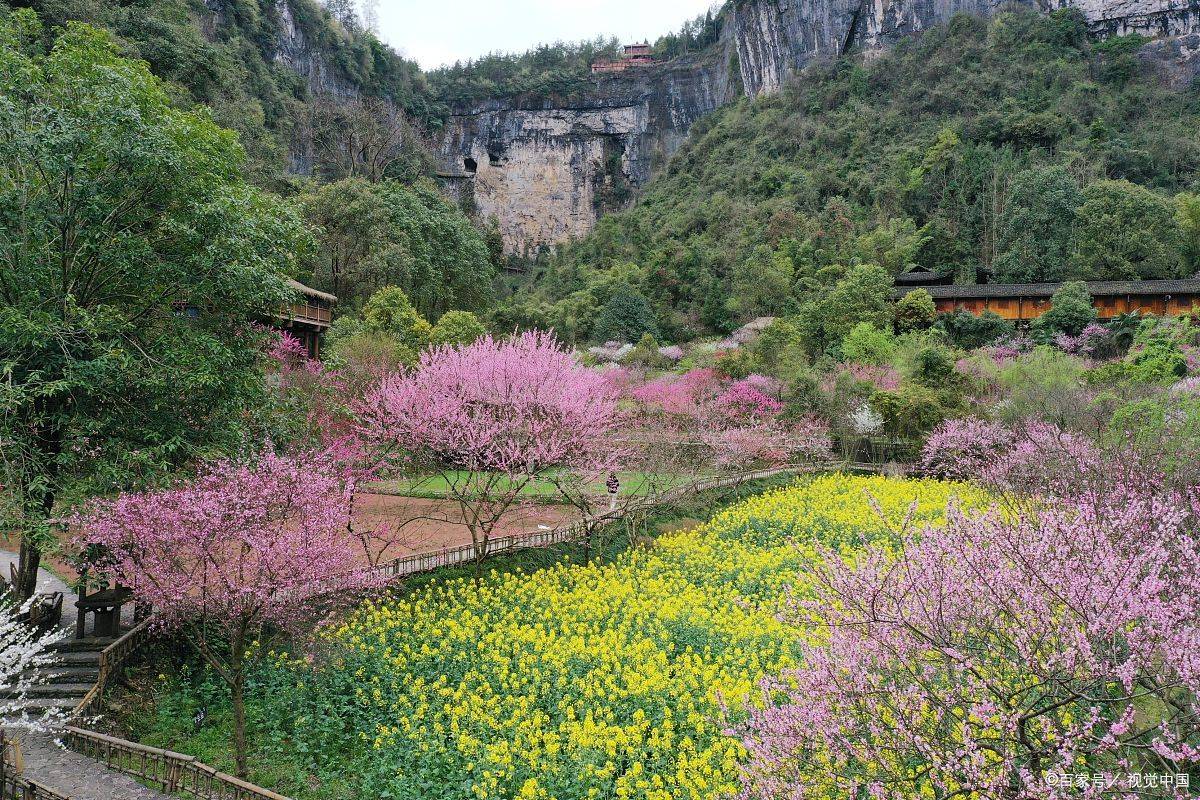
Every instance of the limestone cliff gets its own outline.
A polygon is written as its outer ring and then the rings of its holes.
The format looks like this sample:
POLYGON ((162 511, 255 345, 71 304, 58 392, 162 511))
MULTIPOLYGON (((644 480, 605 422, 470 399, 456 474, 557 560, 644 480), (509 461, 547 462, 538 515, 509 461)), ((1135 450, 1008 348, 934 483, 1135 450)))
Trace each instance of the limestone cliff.
MULTIPOLYGON (((695 120, 742 95, 773 93, 810 63, 852 51, 871 54, 962 12, 989 17, 1012 0, 730 0, 723 11, 723 30, 719 43, 703 54, 682 58, 661 66, 597 78, 587 96, 566 101, 506 99, 489 101, 453 111, 440 145, 444 181, 455 193, 470 197, 481 216, 498 220, 508 252, 526 256, 589 232, 601 213, 621 205, 679 147, 695 120)), ((1191 80, 1200 61, 1200 0, 1019 0, 1044 12, 1073 5, 1081 10, 1096 37, 1140 33, 1157 39, 1146 55, 1163 63, 1174 81, 1191 80)))
POLYGON ((649 181, 652 171, 680 146, 693 122, 737 95, 719 51, 701 57, 682 59, 661 68, 599 79, 586 97, 568 102, 549 100, 523 103, 520 99, 496 100, 456 110, 447 124, 441 146, 444 182, 454 193, 471 197, 481 217, 497 219, 509 252, 533 256, 537 250, 589 232, 601 212, 622 206, 635 188, 649 181))

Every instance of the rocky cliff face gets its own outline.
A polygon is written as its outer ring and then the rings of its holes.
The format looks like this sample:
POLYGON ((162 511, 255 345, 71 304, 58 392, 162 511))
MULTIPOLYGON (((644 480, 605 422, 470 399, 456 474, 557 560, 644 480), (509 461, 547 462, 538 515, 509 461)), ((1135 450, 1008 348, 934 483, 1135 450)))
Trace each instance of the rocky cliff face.
MULTIPOLYGON (((731 17, 733 43, 739 56, 743 82, 751 94, 778 90, 783 81, 815 60, 835 57, 851 49, 869 53, 887 48, 900 39, 950 19, 957 12, 989 17, 1002 7, 1011 7, 1013 0, 745 0, 736 6, 731 17)), ((1076 7, 1083 13, 1093 34, 1100 37, 1138 33, 1154 38, 1185 36, 1200 33, 1200 4, 1194 0, 1017 0, 1018 4, 1046 12, 1062 8, 1076 7)))
MULTIPOLYGON (((589 232, 601 213, 623 204, 681 144, 694 121, 744 93, 753 96, 774 92, 811 62, 835 58, 848 51, 876 52, 959 13, 989 16, 1012 0, 730 0, 725 10, 722 40, 707 52, 653 68, 600 77, 586 97, 568 102, 497 100, 459 109, 450 118, 440 147, 444 181, 455 193, 472 198, 481 216, 498 220, 508 252, 525 256, 589 232)), ((1164 62, 1174 80, 1191 80, 1200 61, 1200 0, 1018 0, 1042 11, 1074 6, 1080 9, 1097 37, 1139 33, 1158 39, 1148 50, 1148 56, 1164 62)))
POLYGON ((457 109, 448 122, 441 144, 444 183, 455 193, 472 199, 483 218, 497 218, 508 252, 526 256, 590 231, 600 213, 623 205, 634 189, 648 181, 653 170, 678 149, 694 121, 734 98, 739 91, 719 50, 658 68, 598 78, 586 97, 569 101, 507 99, 457 109))

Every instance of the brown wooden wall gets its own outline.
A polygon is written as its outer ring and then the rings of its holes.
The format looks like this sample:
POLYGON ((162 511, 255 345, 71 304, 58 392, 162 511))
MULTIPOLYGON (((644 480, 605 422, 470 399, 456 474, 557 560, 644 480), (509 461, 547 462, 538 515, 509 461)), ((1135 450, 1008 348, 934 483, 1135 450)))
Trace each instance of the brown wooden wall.
MULTIPOLYGON (((1101 319, 1112 319, 1123 313, 1136 311, 1142 314, 1152 314, 1160 316, 1177 315, 1190 312, 1196 306, 1200 306, 1200 294, 1169 295, 1133 294, 1121 296, 1105 296, 1094 298, 1093 302, 1101 319)), ((989 310, 1006 319, 1014 321, 1027 321, 1037 318, 1051 307, 1050 297, 996 297, 992 298, 936 298, 935 303, 938 313, 949 313, 961 308, 977 315, 989 310)))

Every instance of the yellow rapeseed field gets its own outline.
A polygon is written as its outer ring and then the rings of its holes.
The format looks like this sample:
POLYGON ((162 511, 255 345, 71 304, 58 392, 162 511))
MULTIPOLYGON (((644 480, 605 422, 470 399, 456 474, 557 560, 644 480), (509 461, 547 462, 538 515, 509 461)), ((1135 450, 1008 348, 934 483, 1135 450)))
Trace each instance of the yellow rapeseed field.
POLYGON ((734 790, 743 752, 722 721, 758 697, 757 681, 794 663, 798 633, 774 617, 797 565, 821 543, 849 553, 864 541, 889 537, 916 501, 915 524, 936 524, 953 495, 969 506, 985 501, 980 491, 964 484, 835 475, 808 480, 740 503, 696 529, 662 538, 654 548, 632 550, 607 566, 558 566, 527 575, 494 573, 479 584, 460 579, 435 585, 399 603, 369 604, 323 635, 328 654, 305 677, 313 705, 339 709, 340 723, 367 746, 356 769, 371 796, 402 798, 637 798, 647 800, 721 797, 734 790))

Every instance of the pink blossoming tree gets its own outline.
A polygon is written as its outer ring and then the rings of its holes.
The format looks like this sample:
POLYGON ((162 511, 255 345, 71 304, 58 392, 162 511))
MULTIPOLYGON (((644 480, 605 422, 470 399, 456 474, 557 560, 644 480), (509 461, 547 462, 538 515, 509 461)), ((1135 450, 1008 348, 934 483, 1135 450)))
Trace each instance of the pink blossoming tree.
POLYGON ((121 495, 114 500, 94 503, 78 520, 77 544, 101 551, 97 567, 110 578, 132 588, 137 598, 154 606, 158 625, 181 632, 230 688, 234 714, 234 745, 238 774, 246 774, 246 734, 244 698, 247 661, 254 643, 274 629, 289 630, 307 618, 313 596, 370 586, 375 580, 358 569, 359 551, 348 529, 348 496, 346 484, 328 464, 266 454, 250 465, 224 460, 206 466, 194 481, 165 491, 121 495))
POLYGON ((424 352, 415 370, 389 375, 360 403, 361 433, 368 441, 394 446, 415 464, 442 477, 472 536, 477 572, 498 523, 525 495, 533 482, 558 471, 595 476, 615 468, 612 436, 618 423, 617 390, 601 373, 584 367, 549 334, 530 332, 503 341, 486 337, 466 347, 443 347, 424 352))
POLYGON ((796 800, 837 797, 895 800, 922 797, 1040 800, 1192 796, 1181 784, 1144 793, 1129 784, 1131 774, 1194 775, 1200 760, 1200 617, 1200 558, 1194 505, 1189 498, 1150 496, 1131 490, 1114 503, 1063 503, 1023 516, 997 512, 968 516, 951 510, 947 527, 904 534, 900 550, 874 548, 852 563, 832 551, 802 574, 796 586, 807 587, 787 613, 817 637, 804 636, 799 668, 763 686, 765 709, 752 711, 742 733, 750 755, 742 797, 758 800, 796 800), (1088 774, 1088 787, 1080 788, 1068 776, 1088 774))
POLYGON ((924 445, 921 461, 921 469, 927 474, 935 477, 956 480, 964 480, 978 477, 1013 446, 1016 436, 1010 428, 1002 423, 988 421, 976 418, 946 420, 934 428, 924 445))

